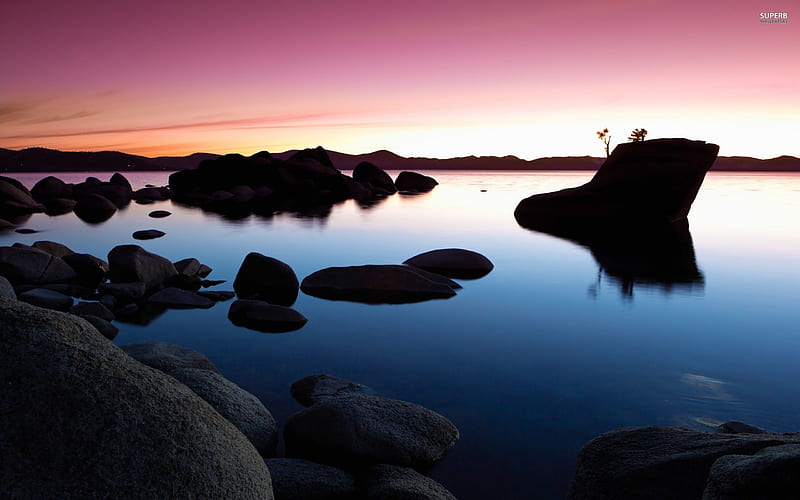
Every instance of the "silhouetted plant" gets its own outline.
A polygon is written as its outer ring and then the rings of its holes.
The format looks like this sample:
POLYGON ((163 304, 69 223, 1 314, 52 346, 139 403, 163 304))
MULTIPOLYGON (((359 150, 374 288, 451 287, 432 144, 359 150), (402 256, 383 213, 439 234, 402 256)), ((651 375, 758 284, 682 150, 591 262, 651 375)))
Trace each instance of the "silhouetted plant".
POLYGON ((607 127, 601 131, 596 132, 599 139, 603 142, 605 146, 605 150, 607 157, 610 155, 609 151, 611 136, 607 127))
POLYGON ((633 130, 628 138, 629 141, 635 142, 639 142, 644 141, 647 134, 647 130, 643 128, 639 129, 638 128, 633 130))

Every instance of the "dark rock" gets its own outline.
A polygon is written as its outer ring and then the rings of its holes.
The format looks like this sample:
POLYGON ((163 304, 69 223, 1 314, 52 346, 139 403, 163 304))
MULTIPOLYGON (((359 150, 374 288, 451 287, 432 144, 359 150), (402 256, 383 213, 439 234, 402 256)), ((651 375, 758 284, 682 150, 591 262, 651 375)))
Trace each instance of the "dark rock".
POLYGON ((412 192, 421 193, 431 191, 438 183, 434 178, 414 172, 402 171, 397 177, 394 183, 397 189, 402 192, 412 192))
POLYGON ((104 305, 111 310, 116 308, 118 304, 117 298, 112 295, 108 294, 103 294, 105 295, 101 295, 99 301, 104 305))
POLYGON ((65 214, 73 211, 77 203, 76 200, 65 198, 52 198, 45 201, 45 214, 53 216, 65 214))
POLYGON ((166 210, 154 210, 156 211, 151 211, 148 215, 149 217, 154 218, 164 218, 169 216, 173 214, 172 213, 166 210))
POLYGON ((720 429, 723 433, 734 434, 765 434, 769 432, 765 430, 745 423, 735 421, 730 421, 719 425, 720 429))
POLYGON ((220 302, 229 300, 235 297, 235 292, 231 291, 199 291, 198 295, 205 297, 216 302, 220 302))
POLYGON ((213 306, 215 302, 207 298, 201 296, 193 292, 179 289, 180 288, 169 287, 161 290, 155 293, 148 298, 149 302, 163 305, 170 308, 186 309, 193 308, 209 308, 213 306))
POLYGON ((224 417, 240 430, 263 456, 270 456, 274 454, 278 436, 277 424, 270 412, 264 406, 258 398, 217 373, 208 370, 193 368, 181 368, 170 371, 169 374, 187 386, 207 402, 224 417))
POLYGON ((49 200, 58 198, 63 199, 68 199, 72 197, 72 186, 65 183, 61 180, 53 176, 48 176, 37 182, 31 190, 31 194, 34 199, 40 202, 46 202, 49 200))
POLYGON ((300 286, 303 292, 313 296, 333 300, 345 300, 369 303, 410 303, 439 298, 449 298, 456 294, 454 290, 457 286, 451 286, 422 274, 415 269, 405 265, 366 265, 364 266, 338 267, 327 268, 315 272, 305 278, 300 286))
POLYGON ((78 284, 70 283, 52 283, 39 285, 38 287, 55 291, 70 296, 90 300, 95 299, 96 293, 94 287, 89 287, 78 284))
POLYGON ((110 184, 118 186, 127 189, 128 192, 132 192, 132 187, 130 183, 127 178, 123 175, 119 173, 114 173, 111 177, 109 181, 110 184))
POLYGON ((658 139, 649 141, 624 143, 617 146, 589 183, 579 187, 533 196, 521 201, 515 211, 515 219, 523 227, 558 235, 581 232, 603 226, 635 221, 674 222, 686 217, 707 172, 716 158, 719 147, 705 142, 682 139, 658 139))
POLYGON ((201 282, 201 286, 205 288, 216 286, 222 284, 226 282, 226 280, 202 280, 201 282))
POLYGON ((146 292, 145 284, 141 282, 130 282, 128 283, 102 283, 98 285, 98 291, 102 294, 107 294, 115 297, 119 299, 136 300, 142 298, 146 292))
POLYGON ((384 463, 421 468, 429 466, 441 458, 455 443, 459 436, 458 431, 450 421, 437 413, 416 404, 367 394, 349 394, 324 399, 290 417, 285 424, 286 455, 300 457, 344 467, 356 464, 384 463))
POLYGON ((289 159, 290 163, 301 164, 319 164, 334 170, 335 167, 324 148, 319 146, 315 148, 307 148, 294 153, 289 159))
POLYGON ((416 500, 456 500, 455 496, 439 483, 432 479, 421 474, 414 469, 384 464, 378 464, 370 467, 359 475, 359 483, 364 493, 364 498, 369 499, 416 500))
POLYGON ((146 187, 137 190, 132 193, 132 198, 138 202, 141 201, 147 201, 151 202, 158 201, 163 201, 171 198, 171 194, 168 188, 160 187, 146 187))
POLYGON ((92 286, 96 286, 104 281, 108 275, 109 269, 108 263, 90 254, 86 254, 72 253, 63 257, 64 262, 72 268, 77 274, 76 282, 92 286))
POLYGON ((270 478, 263 461, 249 441, 207 403, 178 381, 133 361, 80 317, 34 308, 19 301, 0 300, 0 378, 3 382, 0 469, 0 498, 172 498, 180 495, 189 498, 272 498, 270 478))
POLYGON ((360 182, 364 182, 383 189, 389 193, 393 193, 397 191, 397 189, 391 177, 382 169, 369 162, 360 162, 354 169, 352 175, 354 180, 360 182))
POLYGON ((14 228, 14 224, 13 224, 7 220, 0 218, 0 231, 6 231, 14 228))
POLYGON ((752 434, 728 434, 704 432, 668 427, 638 427, 619 429, 604 434, 586 444, 579 453, 575 475, 568 496, 571 500, 580 500, 622 498, 633 500, 701 498, 712 464, 719 458, 726 455, 751 455, 764 448, 789 443, 800 443, 800 435, 752 434))
POLYGON ((773 500, 787 500, 796 498, 800 489, 800 475, 796 474, 800 466, 800 444, 792 444, 761 449, 752 456, 742 455, 730 455, 722 456, 713 463, 702 499, 707 500, 750 500, 754 499, 773 500))
POLYGON ((123 351, 136 360, 162 372, 167 373, 177 369, 186 368, 195 368, 220 373, 214 365, 207 357, 195 350, 164 342, 154 342, 152 343, 136 343, 120 346, 123 351))
POLYGON ((114 215, 118 207, 108 199, 98 194, 94 193, 80 198, 74 208, 75 214, 82 220, 89 223, 95 223, 104 222, 114 215))
POLYGON ((168 308, 160 304, 146 302, 144 303, 128 303, 114 310, 117 322, 126 323, 142 326, 146 326, 166 312, 168 308))
POLYGON ((419 268, 451 278, 459 278, 470 279, 479 278, 489 273, 495 267, 486 257, 478 253, 468 250, 451 248, 447 249, 432 250, 415 256, 405 261, 404 264, 419 268))
POLYGON ((107 320, 94 315, 84 314, 75 314, 84 319, 92 325, 102 335, 109 340, 113 340, 117 336, 119 329, 107 320))
POLYGON ((267 303, 259 300, 244 299, 237 300, 231 304, 228 315, 229 320, 235 325, 267 333, 279 333, 293 331, 303 327, 308 319, 292 308, 267 303))
POLYGON ((12 214, 38 212, 44 211, 44 206, 35 201, 28 190, 17 181, 6 177, 0 177, 0 213, 5 214, 12 214))
POLYGON ((263 300, 273 304, 285 306, 290 306, 295 302, 299 289, 298 279, 290 266, 278 260, 252 251, 245 258, 236 276, 233 287, 239 297, 245 299, 252 299, 263 300))
POLYGON ((69 311, 72 314, 83 316, 89 315, 101 318, 107 321, 114 321, 114 314, 110 309, 100 302, 80 302, 74 305, 69 311))
POLYGON ((17 299, 16 293, 13 286, 11 284, 4 276, 0 276, 0 298, 17 299))
POLYGON ((206 265, 202 264, 201 264, 196 274, 198 277, 203 278, 207 277, 213 270, 213 269, 206 265))
POLYGON ((147 289, 152 289, 177 273, 173 264, 163 257, 151 253, 136 245, 120 245, 111 250, 108 255, 109 271, 109 277, 111 281, 116 283, 137 282, 143 282, 147 289))
POLYGON ((0 182, 9 184, 20 191, 24 194, 28 196, 32 196, 31 192, 18 180, 10 177, 4 176, 0 176, 0 182))
POLYGON ((164 286, 169 287, 173 287, 181 289, 181 290, 196 291, 200 289, 202 285, 202 280, 195 276, 189 276, 182 274, 178 274, 164 281, 164 286))
POLYGON ((70 281, 76 277, 76 272, 61 259, 41 250, 30 247, 0 247, 0 275, 4 276, 13 284, 27 283, 32 284, 54 283, 70 281))
POLYGON ((32 247, 46 252, 56 257, 62 258, 68 255, 76 253, 66 246, 62 244, 56 242, 48 241, 38 241, 33 243, 32 247))
POLYGON ((338 468, 301 459, 285 458, 270 458, 265 460, 271 476, 273 489, 276 498, 280 500, 350 500, 356 497, 356 484, 355 479, 350 473, 338 468))
POLYGON ((304 406, 310 406, 318 402, 331 397, 335 397, 357 393, 367 393, 369 390, 367 386, 349 381, 332 375, 324 374, 308 376, 294 382, 291 387, 290 391, 293 398, 304 406))
POLYGON ((143 230, 135 231, 132 235, 133 238, 139 240, 148 240, 163 237, 166 233, 162 231, 154 229, 149 229, 147 230, 143 230))
POLYGON ((66 312, 71 308, 74 302, 72 298, 61 293, 55 291, 42 288, 36 288, 17 295, 19 300, 39 307, 66 312))
POLYGON ((175 268, 178 273, 183 275, 190 276, 197 276, 199 271, 201 267, 201 263, 197 259, 193 258, 186 258, 188 259, 183 259, 174 263, 175 268))
POLYGON ((15 230, 16 233, 21 234, 34 234, 39 232, 40 231, 34 229, 28 228, 20 228, 15 230))

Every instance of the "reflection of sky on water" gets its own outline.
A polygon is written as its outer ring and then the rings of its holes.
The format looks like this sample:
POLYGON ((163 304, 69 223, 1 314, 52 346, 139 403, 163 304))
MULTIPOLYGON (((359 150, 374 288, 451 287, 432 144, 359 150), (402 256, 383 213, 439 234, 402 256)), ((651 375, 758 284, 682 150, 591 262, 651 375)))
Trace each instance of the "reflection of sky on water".
MULTIPOLYGON (((422 251, 445 247, 462 247, 481 252, 494 261, 495 270, 483 279, 466 281, 456 297, 416 304, 387 306, 325 301, 301 294, 294 307, 310 319, 301 331, 268 336, 233 326, 226 320, 228 302, 208 310, 168 311, 146 328, 122 324, 117 343, 165 340, 206 352, 225 375, 260 397, 281 422, 300 407, 287 395, 290 382, 312 373, 330 373, 370 385, 383 394, 420 403, 446 415, 460 428, 462 437, 455 450, 431 473, 461 498, 563 496, 579 446, 600 432, 624 425, 681 425, 707 429, 709 422, 737 420, 779 431, 800 430, 800 377, 797 294, 800 277, 800 175, 710 173, 689 216, 697 263, 704 276, 703 290, 664 292, 661 288, 635 285, 632 300, 625 300, 613 279, 598 279, 598 266, 588 250, 565 240, 522 229, 512 217, 516 202, 529 195, 581 184, 592 176, 587 172, 431 172, 441 183, 432 193, 411 197, 393 196, 369 210, 350 202, 334 206, 330 218, 301 220, 285 216, 229 221, 202 211, 164 203, 128 206, 106 223, 89 227, 71 214, 52 218, 35 214, 24 226, 43 231, 34 235, 1 234, 0 244, 51 239, 102 257, 115 245, 133 243, 133 230, 153 228, 167 232, 164 238, 137 243, 173 260, 194 256, 215 269, 210 278, 229 280, 218 289, 229 289, 245 254, 255 250, 291 264, 300 279, 321 267, 400 262, 422 251), (148 212, 166 208, 175 214, 165 219, 150 219, 148 212)), ((131 175, 134 186, 166 183, 166 174, 160 172, 131 175)))

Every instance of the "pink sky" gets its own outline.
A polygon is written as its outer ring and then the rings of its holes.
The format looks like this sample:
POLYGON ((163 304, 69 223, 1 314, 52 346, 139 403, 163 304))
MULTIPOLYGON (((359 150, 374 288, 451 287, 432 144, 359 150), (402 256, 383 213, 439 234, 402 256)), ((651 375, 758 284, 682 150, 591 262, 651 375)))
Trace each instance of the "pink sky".
POLYGON ((603 154, 595 130, 610 127, 613 144, 624 140, 632 128, 647 127, 651 137, 686 137, 719 143, 722 155, 747 155, 765 158, 786 154, 800 156, 800 8, 796 1, 732 2, 626 0, 554 2, 517 1, 311 1, 275 2, 232 0, 224 2, 144 0, 136 2, 30 0, 4 3, 0 10, 0 146, 13 149, 35 146, 72 150, 114 149, 145 155, 184 154, 196 151, 248 153, 314 146, 355 153, 385 148, 407 156, 515 155, 527 158, 562 155, 603 154), (789 12, 787 24, 761 24, 759 12, 789 12))

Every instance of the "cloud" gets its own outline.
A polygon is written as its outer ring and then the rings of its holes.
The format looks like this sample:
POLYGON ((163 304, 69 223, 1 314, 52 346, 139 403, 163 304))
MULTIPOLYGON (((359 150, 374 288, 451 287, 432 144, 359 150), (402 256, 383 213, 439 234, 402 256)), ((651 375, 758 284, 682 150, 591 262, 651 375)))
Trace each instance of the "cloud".
POLYGON ((96 115, 100 113, 97 111, 80 111, 65 115, 52 115, 39 118, 35 118, 25 121, 26 124, 40 124, 78 119, 96 115))
POLYGON ((29 117, 34 110, 51 99, 47 98, 19 97, 19 98, 8 99, 0 102, 0 123, 6 123, 23 120, 29 117))

